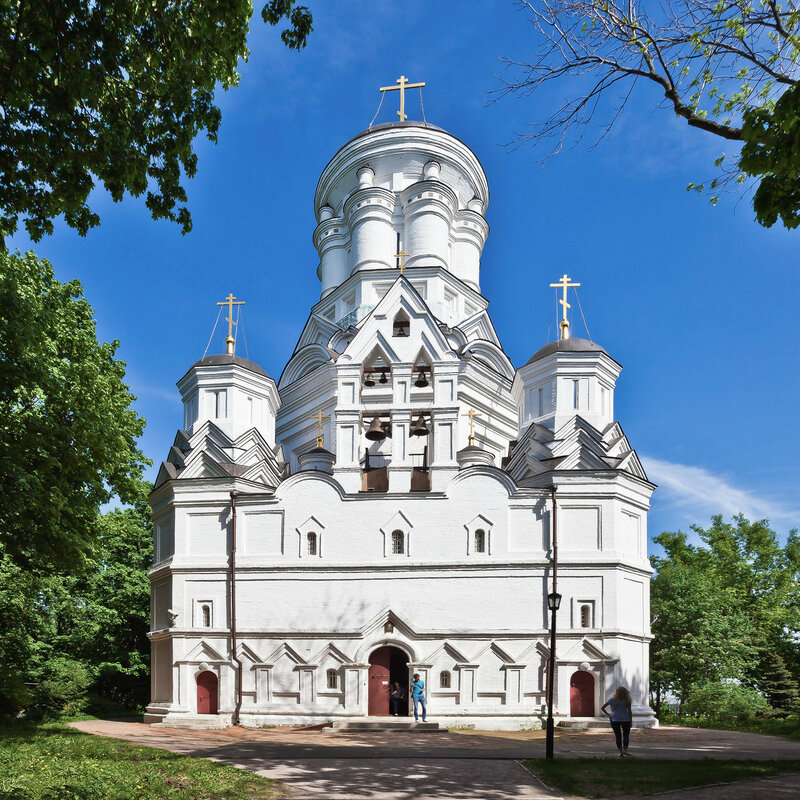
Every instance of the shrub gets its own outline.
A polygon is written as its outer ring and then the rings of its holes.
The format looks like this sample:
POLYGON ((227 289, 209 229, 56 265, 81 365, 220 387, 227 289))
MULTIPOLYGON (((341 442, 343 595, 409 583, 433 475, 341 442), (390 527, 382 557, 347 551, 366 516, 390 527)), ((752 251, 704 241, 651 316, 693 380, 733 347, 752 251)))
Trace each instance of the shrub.
POLYGON ((56 657, 49 661, 43 671, 43 676, 34 693, 34 706, 40 713, 59 715, 75 715, 83 712, 87 704, 87 690, 92 682, 92 678, 87 668, 80 662, 64 657, 56 657))
POLYGON ((684 709, 689 716, 704 717, 717 721, 742 722, 752 720, 759 716, 769 715, 771 711, 770 703, 756 690, 733 683, 717 682, 710 682, 693 687, 684 709))

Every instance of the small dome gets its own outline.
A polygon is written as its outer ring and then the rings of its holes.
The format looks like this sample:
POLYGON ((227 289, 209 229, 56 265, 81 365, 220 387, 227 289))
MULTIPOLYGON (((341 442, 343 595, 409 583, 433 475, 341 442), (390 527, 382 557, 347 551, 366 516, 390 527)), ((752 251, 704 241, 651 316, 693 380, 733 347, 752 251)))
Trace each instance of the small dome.
POLYGON ((191 368, 234 364, 264 377, 270 377, 263 368, 251 361, 239 356, 224 354, 216 354, 203 357, 193 364, 191 368))
POLYGON ((601 346, 589 340, 581 338, 571 338, 567 339, 562 339, 549 343, 540 349, 529 359, 528 364, 535 362, 555 352, 594 352, 608 354, 606 350, 601 346))

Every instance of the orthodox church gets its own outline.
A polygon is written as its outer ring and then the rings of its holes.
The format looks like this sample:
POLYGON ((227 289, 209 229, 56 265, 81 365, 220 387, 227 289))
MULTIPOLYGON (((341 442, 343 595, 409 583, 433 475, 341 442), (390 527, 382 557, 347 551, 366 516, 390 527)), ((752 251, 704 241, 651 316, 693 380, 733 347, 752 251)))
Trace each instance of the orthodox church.
POLYGON ((389 715, 388 686, 418 672, 425 683, 430 720, 493 730, 538 727, 546 712, 550 651, 548 593, 559 592, 552 707, 557 721, 593 718, 617 684, 632 689, 636 725, 656 724, 648 704, 649 578, 646 519, 653 486, 614 415, 614 390, 622 366, 595 342, 569 336, 566 274, 557 285, 563 293, 561 335, 516 368, 504 353, 480 290, 481 252, 487 237, 488 182, 478 157, 461 140, 434 125, 406 120, 401 103, 400 122, 372 126, 341 146, 321 173, 314 199, 321 293, 277 382, 258 365, 235 354, 234 297, 229 295, 227 353, 200 358, 178 382, 184 417, 151 493, 155 546, 152 572, 152 697, 144 720, 154 723, 225 725, 315 724, 389 715))

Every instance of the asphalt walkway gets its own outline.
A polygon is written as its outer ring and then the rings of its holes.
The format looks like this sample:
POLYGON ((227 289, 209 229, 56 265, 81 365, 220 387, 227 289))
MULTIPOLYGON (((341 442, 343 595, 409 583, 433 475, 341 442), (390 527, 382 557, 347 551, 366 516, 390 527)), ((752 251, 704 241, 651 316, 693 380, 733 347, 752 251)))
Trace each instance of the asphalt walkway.
MULTIPOLYGON (((96 720, 70 723, 77 730, 209 759, 252 771, 286 785, 286 797, 295 800, 326 798, 334 800, 378 798, 393 800, 575 800, 561 793, 550 791, 518 763, 519 759, 544 756, 543 732, 504 733, 470 732, 417 734, 413 732, 332 732, 315 730, 230 728, 223 730, 196 730, 155 727, 133 722, 96 720)), ((800 741, 735 732, 672 728, 633 732, 631 751, 640 757, 666 759, 711 758, 759 759, 800 758, 800 741)), ((780 776, 775 778, 656 796, 661 800, 690 797, 705 800, 768 798, 772 800, 800 796, 800 776, 780 776)), ((558 757, 616 757, 613 738, 608 731, 560 732, 555 743, 558 757)))

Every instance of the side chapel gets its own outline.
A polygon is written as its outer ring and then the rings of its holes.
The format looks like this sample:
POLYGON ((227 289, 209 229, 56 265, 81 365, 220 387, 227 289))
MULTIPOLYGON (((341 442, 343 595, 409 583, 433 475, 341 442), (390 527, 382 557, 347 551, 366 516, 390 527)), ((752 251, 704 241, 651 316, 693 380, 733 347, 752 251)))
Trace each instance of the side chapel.
POLYGON ((259 365, 235 354, 233 295, 225 301, 228 323, 227 353, 200 358, 177 383, 185 415, 151 493, 155 543, 152 583, 152 697, 144 719, 167 724, 311 724, 389 714, 387 685, 418 671, 425 682, 430 718, 443 724, 471 724, 488 730, 535 726, 546 712, 549 649, 547 595, 552 590, 554 518, 557 524, 559 609, 554 681, 556 720, 592 718, 617 684, 631 688, 637 725, 656 724, 648 704, 649 580, 646 521, 653 486, 614 415, 614 391, 622 367, 601 345, 569 335, 566 274, 557 285, 563 293, 561 335, 515 369, 502 349, 480 288, 481 253, 489 231, 485 216, 490 195, 479 158, 460 139, 430 123, 407 121, 401 105, 400 122, 372 126, 341 146, 321 173, 314 200, 321 294, 277 383, 259 365))

